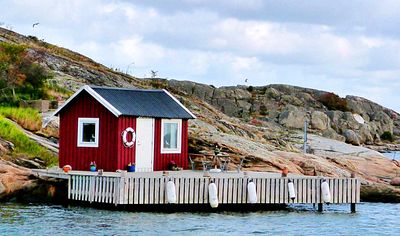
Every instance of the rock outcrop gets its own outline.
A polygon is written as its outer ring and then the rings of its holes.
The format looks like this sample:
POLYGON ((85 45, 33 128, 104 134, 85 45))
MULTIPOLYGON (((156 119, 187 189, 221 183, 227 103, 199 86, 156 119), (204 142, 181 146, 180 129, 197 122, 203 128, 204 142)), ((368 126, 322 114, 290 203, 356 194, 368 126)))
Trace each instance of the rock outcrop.
POLYGON ((400 177, 395 177, 391 179, 390 184, 390 185, 395 186, 400 186, 400 177))
POLYGON ((280 124, 286 127, 300 129, 304 127, 304 124, 307 118, 307 113, 303 111, 298 110, 297 108, 291 105, 290 105, 281 113, 280 114, 278 118, 280 124))
POLYGON ((341 141, 342 136, 349 136, 348 130, 351 130, 351 143, 356 145, 377 143, 381 142, 380 136, 386 131, 395 134, 400 134, 400 123, 399 114, 392 110, 383 107, 375 103, 363 98, 352 96, 348 96, 344 99, 347 103, 347 111, 330 110, 321 102, 320 98, 328 92, 286 85, 271 85, 260 87, 245 86, 227 87, 216 88, 212 86, 186 81, 163 80, 164 86, 173 91, 181 92, 205 101, 214 106, 227 115, 245 119, 254 118, 259 119, 264 121, 275 122, 287 128, 296 129, 302 129, 305 121, 309 122, 309 128, 321 133, 326 133, 326 137, 332 137, 341 141))
POLYGON ((31 172, 30 170, 16 165, 9 162, 5 162, 0 160, 0 199, 9 199, 15 196, 20 192, 26 191, 31 188, 33 188, 35 184, 31 177, 30 179, 31 172))
POLYGON ((360 145, 360 141, 358 135, 352 130, 351 130, 348 129, 343 132, 343 136, 345 137, 345 141, 351 144, 359 146, 360 145))
POLYGON ((313 111, 311 114, 311 120, 310 124, 312 129, 315 129, 323 131, 329 129, 331 126, 329 117, 324 113, 320 111, 313 111))
POLYGON ((51 179, 43 179, 34 175, 31 170, 17 165, 11 162, 0 160, 0 201, 15 201, 32 203, 33 202, 40 202, 42 203, 47 202, 64 203, 67 201, 65 192, 67 193, 66 184, 63 180, 51 179))

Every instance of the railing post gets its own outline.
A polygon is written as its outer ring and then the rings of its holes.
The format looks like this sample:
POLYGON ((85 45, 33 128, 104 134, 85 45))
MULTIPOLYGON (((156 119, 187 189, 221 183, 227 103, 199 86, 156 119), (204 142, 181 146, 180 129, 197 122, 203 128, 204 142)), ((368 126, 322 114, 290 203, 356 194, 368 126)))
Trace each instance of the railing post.
POLYGON ((69 175, 68 178, 68 200, 72 199, 71 198, 71 175, 69 175))
POLYGON ((124 171, 120 173, 122 174, 121 175, 118 186, 119 188, 118 193, 119 195, 118 204, 127 204, 123 201, 125 201, 125 184, 126 184, 125 182, 127 173, 124 171))
POLYGON ((92 203, 94 199, 95 191, 95 178, 97 177, 93 176, 90 176, 90 178, 89 185, 90 183, 89 190, 89 202, 92 203))

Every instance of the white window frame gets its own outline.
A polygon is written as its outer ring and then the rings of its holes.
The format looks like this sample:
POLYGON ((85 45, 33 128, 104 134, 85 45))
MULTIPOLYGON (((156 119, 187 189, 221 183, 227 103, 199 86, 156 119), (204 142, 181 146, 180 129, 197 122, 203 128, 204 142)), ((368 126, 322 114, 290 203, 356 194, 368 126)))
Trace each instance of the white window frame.
POLYGON ((99 145, 99 118, 78 118, 77 146, 80 147, 98 147, 99 145), (95 125, 95 141, 93 142, 84 142, 83 139, 83 124, 85 123, 94 123, 95 125))
POLYGON ((162 154, 167 153, 174 153, 178 154, 181 153, 182 132, 182 120, 180 119, 162 119, 161 122, 161 152, 162 154), (178 125, 177 138, 177 148, 164 148, 164 127, 166 123, 173 123, 178 125))

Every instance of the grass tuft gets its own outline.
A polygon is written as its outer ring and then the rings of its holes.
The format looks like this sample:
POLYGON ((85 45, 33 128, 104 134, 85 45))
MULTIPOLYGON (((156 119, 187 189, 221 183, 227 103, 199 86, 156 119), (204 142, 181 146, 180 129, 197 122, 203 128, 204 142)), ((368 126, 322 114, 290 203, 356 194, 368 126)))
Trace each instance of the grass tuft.
POLYGON ((44 161, 47 166, 52 166, 57 164, 58 160, 56 156, 45 148, 33 141, 22 131, 11 122, 0 115, 0 135, 3 139, 11 141, 15 146, 15 154, 23 154, 31 158, 37 158, 44 161))
POLYGON ((32 131, 37 131, 41 129, 42 123, 42 118, 38 110, 30 108, 26 108, 6 107, 0 107, 0 114, 14 121, 24 128, 25 129, 32 131))

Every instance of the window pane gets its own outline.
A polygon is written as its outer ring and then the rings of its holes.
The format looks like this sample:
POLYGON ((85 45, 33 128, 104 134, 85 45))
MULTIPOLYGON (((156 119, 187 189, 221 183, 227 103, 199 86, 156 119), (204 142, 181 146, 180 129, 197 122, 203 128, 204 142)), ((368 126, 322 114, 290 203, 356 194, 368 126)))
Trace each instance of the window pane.
POLYGON ((164 140, 163 147, 166 149, 176 149, 177 147, 178 124, 176 123, 164 123, 164 131, 163 129, 164 136, 164 140))
POLYGON ((95 124, 93 123, 83 123, 83 129, 82 136, 83 134, 82 141, 85 142, 95 142, 95 124))

